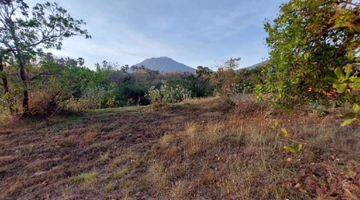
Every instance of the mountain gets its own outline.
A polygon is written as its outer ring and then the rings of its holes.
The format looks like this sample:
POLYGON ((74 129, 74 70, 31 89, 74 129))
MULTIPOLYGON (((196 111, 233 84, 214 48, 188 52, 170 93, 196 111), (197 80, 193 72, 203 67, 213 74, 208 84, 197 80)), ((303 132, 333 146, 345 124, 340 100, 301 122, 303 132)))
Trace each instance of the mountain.
POLYGON ((135 65, 133 66, 137 66, 139 67, 143 66, 146 68, 153 70, 158 71, 162 73, 176 73, 174 72, 183 73, 196 73, 196 71, 195 69, 183 64, 176 61, 170 58, 166 57, 160 57, 158 58, 151 58, 147 59, 142 62, 135 65))
POLYGON ((251 66, 244 68, 250 70, 254 69, 258 69, 262 68, 267 64, 269 63, 269 60, 266 60, 264 61, 251 66))

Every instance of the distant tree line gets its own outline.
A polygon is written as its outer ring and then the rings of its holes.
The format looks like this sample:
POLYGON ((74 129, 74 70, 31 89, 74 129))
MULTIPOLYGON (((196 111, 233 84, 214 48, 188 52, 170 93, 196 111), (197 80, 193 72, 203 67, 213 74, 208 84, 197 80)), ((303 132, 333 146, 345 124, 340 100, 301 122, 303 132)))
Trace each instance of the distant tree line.
MULTIPOLYGON (((84 66, 84 59, 61 58, 57 58, 50 54, 45 54, 28 63, 27 68, 27 89, 29 93, 29 112, 33 115, 48 115, 56 111, 66 110, 79 112, 84 110, 137 105, 147 105, 152 102, 173 103, 181 101, 187 98, 192 98, 205 97, 217 95, 226 95, 230 93, 251 93, 259 80, 257 70, 238 70, 226 63, 217 73, 206 67, 198 66, 196 74, 184 73, 162 73, 150 70, 144 67, 130 66, 121 66, 104 61, 100 64, 96 64, 94 70, 84 66)), ((1 90, 1 104, 4 109, 15 114, 22 114, 22 83, 20 78, 19 78, 16 65, 12 65, 8 62, 2 69, 11 88, 10 92, 6 90, 4 86, 1 90)))
POLYGON ((77 35, 91 37, 86 30, 82 28, 85 23, 81 20, 73 19, 64 8, 55 3, 36 4, 32 9, 22 0, 2 0, 0 4, 0 100, 1 112, 24 116, 39 115, 48 115, 60 110, 80 111, 91 109, 123 106, 173 103, 189 98, 205 97, 219 95, 228 97, 235 94, 256 93, 259 100, 266 100, 275 108, 291 108, 303 104, 343 106, 346 102, 351 104, 354 113, 359 113, 360 67, 359 51, 360 43, 360 7, 358 2, 351 0, 292 0, 282 6, 279 16, 273 21, 265 24, 265 29, 268 34, 267 43, 271 50, 269 59, 263 67, 241 69, 239 65, 240 58, 231 58, 214 71, 207 67, 199 66, 195 74, 164 74, 141 67, 119 66, 105 61, 95 66, 95 71, 85 67, 85 59, 59 58, 43 52, 49 48, 61 48, 63 39, 77 35))

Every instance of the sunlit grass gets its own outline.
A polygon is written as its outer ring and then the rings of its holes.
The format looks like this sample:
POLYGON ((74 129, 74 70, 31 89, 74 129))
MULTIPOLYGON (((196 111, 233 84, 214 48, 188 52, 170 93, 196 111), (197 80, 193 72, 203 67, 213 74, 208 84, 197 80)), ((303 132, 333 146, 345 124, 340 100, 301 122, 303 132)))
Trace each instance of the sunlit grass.
POLYGON ((98 178, 99 174, 98 172, 90 172, 88 173, 80 174, 80 175, 73 177, 71 177, 69 181, 71 185, 72 184, 83 184, 90 185, 96 182, 97 178, 98 178))

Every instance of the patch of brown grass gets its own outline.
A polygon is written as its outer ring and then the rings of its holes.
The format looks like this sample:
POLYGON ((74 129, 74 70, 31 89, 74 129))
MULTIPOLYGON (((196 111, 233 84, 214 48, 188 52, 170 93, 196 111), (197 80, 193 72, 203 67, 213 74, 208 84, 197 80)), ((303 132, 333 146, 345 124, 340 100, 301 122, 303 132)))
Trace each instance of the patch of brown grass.
POLYGON ((43 198, 58 199, 68 198, 101 199, 105 197, 112 199, 332 199, 359 199, 360 173, 359 162, 360 142, 359 127, 340 127, 336 114, 331 113, 326 116, 321 116, 305 110, 286 112, 278 110, 269 112, 264 105, 255 102, 252 95, 232 99, 235 105, 219 98, 189 100, 175 105, 169 105, 156 111, 134 108, 97 111, 71 118, 56 118, 43 122, 29 122, 0 129, 0 199, 34 199, 43 198))
POLYGON ((158 184, 162 191, 169 191, 169 196, 178 194, 184 199, 196 196, 200 198, 260 199, 283 199, 287 198, 296 199, 328 198, 337 197, 355 199, 359 197, 359 184, 357 176, 359 170, 356 166, 351 169, 352 178, 350 178, 348 170, 343 168, 341 162, 345 162, 350 159, 357 166, 359 162, 356 152, 359 152, 359 136, 355 133, 358 128, 353 129, 345 135, 345 129, 335 124, 327 123, 319 116, 303 113, 299 116, 297 112, 278 114, 269 117, 256 103, 244 105, 238 104, 246 115, 233 115, 228 121, 205 124, 191 123, 186 126, 185 130, 174 135, 166 135, 159 140, 159 151, 154 158, 157 167, 161 166, 161 174, 158 170, 159 177, 168 177, 161 179, 163 184, 158 184), (316 169, 311 169, 317 165, 324 165, 326 169, 319 178, 313 179, 316 169), (297 148, 300 144, 304 146, 298 151, 292 153, 284 151, 284 147, 293 146, 297 148), (176 185, 168 183, 169 179, 176 183, 185 183, 187 184, 176 185), (281 130, 286 130, 289 135, 284 136, 281 130))
POLYGON ((169 195, 171 199, 177 200, 181 200, 190 199, 189 196, 189 183, 188 183, 185 181, 179 181, 174 184, 174 186, 170 189, 170 193, 169 195))
POLYGON ((8 163, 12 162, 17 159, 15 158, 17 157, 9 155, 7 156, 0 156, 0 165, 4 165, 8 163))
POLYGON ((79 144, 81 147, 85 147, 90 145, 93 144, 96 139, 96 137, 99 135, 95 132, 87 132, 87 134, 86 132, 80 141, 79 144))
POLYGON ((151 182, 155 188, 156 188, 160 191, 164 191, 171 187, 171 183, 166 172, 166 170, 164 166, 159 163, 154 163, 150 165, 147 174, 148 178, 151 182))

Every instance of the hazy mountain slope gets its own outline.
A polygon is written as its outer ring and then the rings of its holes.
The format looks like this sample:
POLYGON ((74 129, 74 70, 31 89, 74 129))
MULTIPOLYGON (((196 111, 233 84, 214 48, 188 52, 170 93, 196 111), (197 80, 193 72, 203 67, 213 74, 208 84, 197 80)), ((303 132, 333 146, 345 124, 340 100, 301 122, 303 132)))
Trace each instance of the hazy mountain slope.
POLYGON ((265 60, 267 61, 263 61, 254 65, 246 67, 245 69, 249 69, 249 70, 253 69, 262 68, 268 63, 269 63, 269 60, 265 60))
POLYGON ((149 69, 158 71, 163 73, 182 72, 180 73, 186 72, 195 73, 196 71, 195 69, 183 64, 176 61, 170 58, 166 57, 160 57, 158 58, 151 58, 147 59, 142 62, 135 65, 139 67, 144 66, 144 67, 149 69))

